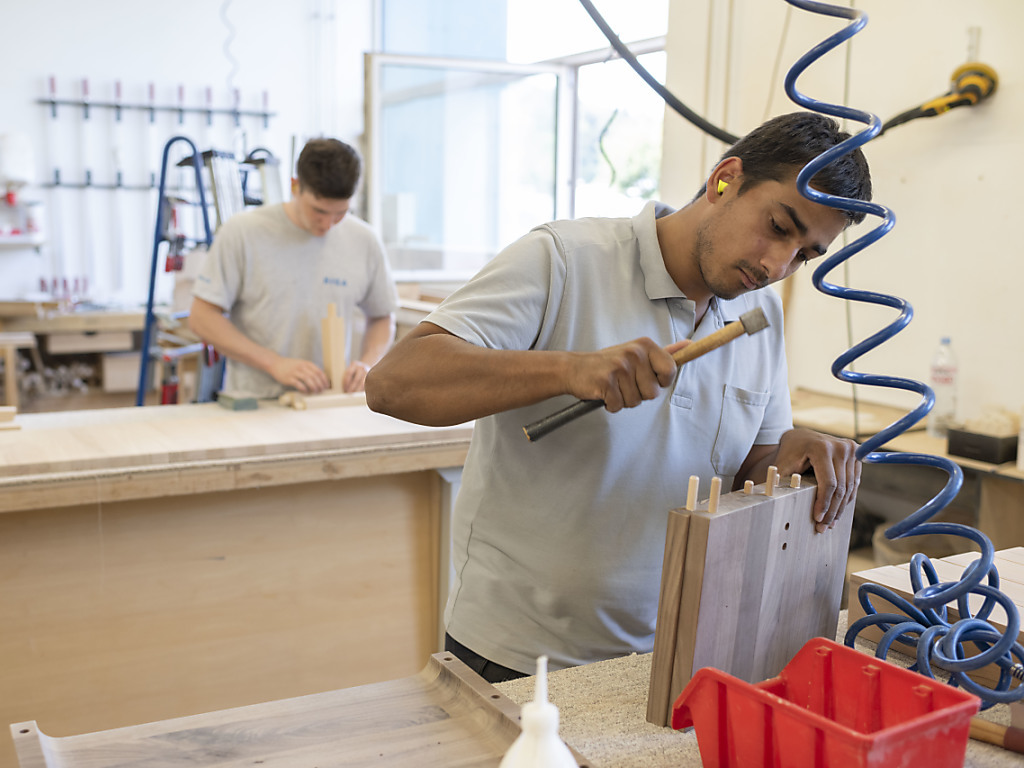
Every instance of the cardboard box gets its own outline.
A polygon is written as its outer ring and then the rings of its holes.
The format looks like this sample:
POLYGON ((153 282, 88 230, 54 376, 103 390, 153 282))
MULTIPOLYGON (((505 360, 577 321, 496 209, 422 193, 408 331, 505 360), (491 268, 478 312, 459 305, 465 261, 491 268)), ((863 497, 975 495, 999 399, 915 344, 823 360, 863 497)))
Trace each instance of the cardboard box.
POLYGON ((989 435, 950 428, 948 434, 947 453, 953 456, 958 456, 996 464, 1015 461, 1018 453, 1018 435, 1004 436, 989 435))

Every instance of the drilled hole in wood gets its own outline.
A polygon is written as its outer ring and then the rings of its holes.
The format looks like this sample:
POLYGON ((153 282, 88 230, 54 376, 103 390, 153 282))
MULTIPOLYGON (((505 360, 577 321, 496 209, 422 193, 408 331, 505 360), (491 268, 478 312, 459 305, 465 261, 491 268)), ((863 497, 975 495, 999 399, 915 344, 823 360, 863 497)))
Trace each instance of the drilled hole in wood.
POLYGON ((782 549, 785 550, 787 549, 788 544, 784 542, 782 546, 782 549))
POLYGON ((790 524, 788 521, 785 525, 784 529, 787 530, 789 530, 790 526, 790 524))

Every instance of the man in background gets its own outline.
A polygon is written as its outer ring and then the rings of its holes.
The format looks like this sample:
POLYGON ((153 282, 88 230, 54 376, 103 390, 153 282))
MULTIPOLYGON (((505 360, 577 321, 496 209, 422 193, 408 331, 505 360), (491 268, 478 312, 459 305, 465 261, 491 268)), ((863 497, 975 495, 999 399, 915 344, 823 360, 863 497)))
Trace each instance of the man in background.
POLYGON ((322 361, 321 321, 330 303, 336 304, 349 340, 357 307, 367 318, 361 348, 348 352, 342 387, 345 392, 362 391, 367 371, 386 353, 394 339, 397 295, 380 239, 367 223, 348 212, 361 174, 361 159, 354 148, 336 139, 319 138, 307 142, 298 159, 289 202, 249 209, 233 216, 221 226, 194 285, 188 327, 227 358, 225 390, 260 398, 276 397, 288 388, 305 393, 318 393, 331 386, 322 361))

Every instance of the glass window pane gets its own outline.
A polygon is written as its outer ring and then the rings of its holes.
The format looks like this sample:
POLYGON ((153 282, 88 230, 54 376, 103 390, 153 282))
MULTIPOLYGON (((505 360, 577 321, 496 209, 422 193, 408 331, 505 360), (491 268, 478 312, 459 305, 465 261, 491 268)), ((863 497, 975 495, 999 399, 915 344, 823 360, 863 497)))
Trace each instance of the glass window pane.
POLYGON ((555 127, 557 76, 551 72, 529 74, 382 62, 379 79, 378 174, 382 232, 394 270, 441 270, 459 275, 473 274, 502 247, 531 227, 553 218, 555 207, 555 127))
MULTIPOLYGON (((575 205, 575 216, 633 216, 642 208, 645 201, 658 198, 663 119, 665 107, 663 99, 622 59, 583 66, 579 71, 579 108, 577 178, 575 205)), ((663 82, 666 58, 663 51, 639 56, 638 60, 658 81, 663 82)))
MULTIPOLYGON (((525 63, 542 61, 607 47, 609 42, 579 0, 508 0, 507 26, 507 57, 509 61, 525 63)), ((593 0, 592 4, 622 42, 627 43, 661 36, 667 33, 668 0, 643 0, 625 3, 618 0, 593 0)))

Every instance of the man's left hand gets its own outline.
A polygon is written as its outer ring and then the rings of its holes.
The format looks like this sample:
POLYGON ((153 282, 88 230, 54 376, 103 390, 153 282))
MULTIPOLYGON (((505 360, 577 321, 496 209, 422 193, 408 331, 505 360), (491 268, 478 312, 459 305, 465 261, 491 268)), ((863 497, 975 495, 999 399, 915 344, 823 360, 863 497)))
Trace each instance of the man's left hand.
POLYGON ((812 512, 817 532, 823 532, 834 526, 839 517, 853 499, 860 482, 861 466, 855 455, 857 445, 853 440, 835 437, 799 427, 785 433, 780 440, 775 463, 781 477, 812 469, 817 483, 817 491, 812 512))

